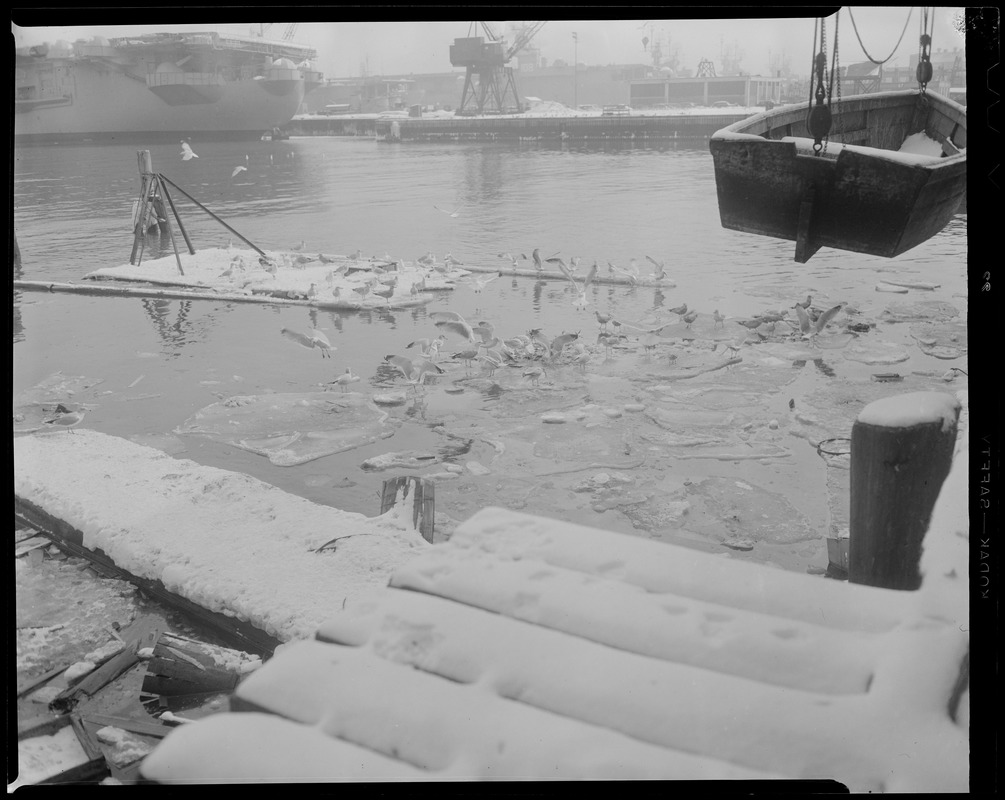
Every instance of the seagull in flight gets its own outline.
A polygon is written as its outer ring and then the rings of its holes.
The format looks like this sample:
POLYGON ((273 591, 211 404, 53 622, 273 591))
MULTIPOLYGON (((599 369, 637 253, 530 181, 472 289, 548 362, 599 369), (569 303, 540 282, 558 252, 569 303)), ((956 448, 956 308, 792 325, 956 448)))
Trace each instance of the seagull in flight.
POLYGON ((199 157, 192 149, 190 145, 186 142, 182 140, 181 145, 182 149, 181 154, 183 160, 186 161, 199 157))
POLYGON ((490 277, 484 278, 471 278, 466 281, 472 288, 474 293, 478 294, 492 281, 502 276, 503 272, 498 272, 490 277))
POLYGON ((456 218, 461 210, 466 207, 462 205, 452 211, 440 208, 435 205, 433 207, 438 210, 452 218, 456 218))
POLYGON ((234 178, 243 171, 247 171, 247 168, 244 166, 237 166, 233 171, 231 177, 234 178))
POLYGON ((301 333, 284 327, 281 330, 281 334, 293 341, 309 349, 318 348, 321 352, 322 358, 326 357, 331 358, 331 351, 336 348, 332 345, 325 334, 317 328, 313 328, 306 334, 301 333))

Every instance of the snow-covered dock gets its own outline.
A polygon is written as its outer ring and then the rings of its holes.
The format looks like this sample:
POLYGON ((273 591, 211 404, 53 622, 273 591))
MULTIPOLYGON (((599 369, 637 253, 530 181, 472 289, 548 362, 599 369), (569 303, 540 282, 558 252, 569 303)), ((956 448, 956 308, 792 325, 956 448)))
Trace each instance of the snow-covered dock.
POLYGON ((45 291, 64 291, 131 296, 156 296, 282 304, 306 305, 328 310, 357 310, 422 306, 435 298, 434 292, 454 289, 457 281, 468 275, 468 271, 455 265, 422 263, 320 253, 268 252, 262 257, 250 249, 215 248, 145 260, 138 263, 96 269, 84 275, 85 284, 15 281, 15 288, 45 291))
POLYGON ((662 543, 496 508, 485 508, 459 527, 448 543, 427 549, 400 563, 386 588, 332 612, 310 641, 291 642, 239 686, 230 711, 174 730, 141 766, 146 779, 157 783, 531 778, 816 779, 840 781, 852 791, 967 791, 969 776, 968 452, 964 441, 936 502, 921 556, 922 586, 916 591, 896 591, 787 572, 662 543))
POLYGON ((312 503, 246 475, 204 466, 123 439, 80 428, 14 437, 16 511, 26 512, 39 529, 53 531, 64 541, 108 560, 129 575, 213 613, 222 626, 243 626, 258 643, 309 637, 332 613, 369 590, 385 585, 389 572, 429 544, 412 527, 410 508, 405 513, 398 508, 373 518, 312 503))

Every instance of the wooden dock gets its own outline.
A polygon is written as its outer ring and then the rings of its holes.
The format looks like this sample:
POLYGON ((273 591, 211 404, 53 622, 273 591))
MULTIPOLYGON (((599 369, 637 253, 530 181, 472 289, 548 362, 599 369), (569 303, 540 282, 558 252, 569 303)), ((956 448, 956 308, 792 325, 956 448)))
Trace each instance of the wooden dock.
POLYGON ((517 116, 432 118, 412 117, 391 118, 367 117, 316 117, 295 119, 283 127, 293 136, 373 136, 381 142, 412 141, 484 141, 605 142, 706 142, 721 128, 746 118, 749 114, 680 114, 668 113, 627 116, 517 116))
POLYGON ((796 780, 824 789, 841 784, 853 791, 968 791, 969 769, 968 521, 965 516, 969 453, 958 453, 933 512, 920 567, 926 578, 918 591, 900 591, 778 570, 729 558, 497 508, 484 509, 459 527, 451 539, 401 566, 379 596, 348 606, 319 628, 313 640, 290 644, 238 687, 229 712, 173 732, 141 766, 149 782, 546 779, 796 780))

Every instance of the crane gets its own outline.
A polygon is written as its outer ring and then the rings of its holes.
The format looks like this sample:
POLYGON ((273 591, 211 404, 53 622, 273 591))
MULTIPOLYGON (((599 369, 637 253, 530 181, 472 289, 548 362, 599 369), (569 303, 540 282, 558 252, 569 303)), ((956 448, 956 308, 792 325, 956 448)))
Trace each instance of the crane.
POLYGON ((456 113, 462 115, 520 112, 522 108, 517 92, 512 68, 505 66, 519 51, 523 49, 544 25, 546 21, 539 21, 523 27, 511 46, 507 49, 504 38, 496 33, 487 22, 472 23, 469 27, 467 37, 455 39, 450 48, 451 65, 466 67, 465 81, 460 105, 456 113), (472 36, 479 28, 486 36, 472 36))
MULTIPOLYGON (((292 23, 287 25, 284 29, 281 37, 282 41, 292 41, 300 24, 298 23, 292 23)), ((260 36, 264 38, 265 34, 269 32, 276 23, 270 23, 260 28, 260 36)))

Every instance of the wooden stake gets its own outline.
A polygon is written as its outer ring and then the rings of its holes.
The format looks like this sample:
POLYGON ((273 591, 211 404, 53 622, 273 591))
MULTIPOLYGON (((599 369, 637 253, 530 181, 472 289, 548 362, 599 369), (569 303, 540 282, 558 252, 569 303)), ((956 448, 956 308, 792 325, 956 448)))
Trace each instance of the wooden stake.
POLYGON ((401 476, 383 482, 381 505, 381 515, 395 506, 399 491, 404 487, 403 501, 407 502, 409 493, 412 493, 413 524, 427 542, 432 543, 433 539, 435 516, 435 484, 418 477, 408 476, 401 476))
MULTIPOLYGON (((180 275, 184 275, 184 271, 182 265, 175 237, 169 221, 167 217, 167 213, 165 210, 164 215, 164 223, 174 251, 180 275)), ((154 176, 153 181, 153 191, 160 191, 163 185, 160 180, 159 176, 154 176)))
POLYGON ((141 178, 141 187, 139 197, 139 213, 134 225, 134 241, 130 257, 130 264, 137 264, 137 254, 142 260, 142 252, 145 233, 144 224, 149 194, 149 186, 152 170, 152 162, 149 150, 137 151, 138 168, 141 178))
POLYGON ((902 590, 915 590, 922 584, 919 567, 923 540, 928 529, 931 513, 952 463, 960 406, 953 396, 935 392, 920 392, 883 399, 865 407, 852 428, 849 563, 849 582, 902 590), (950 421, 946 419, 946 408, 955 410, 950 421))
POLYGON ((162 182, 161 188, 170 206, 190 253, 194 255, 196 251, 189 237, 174 203, 168 191, 166 183, 162 182))

